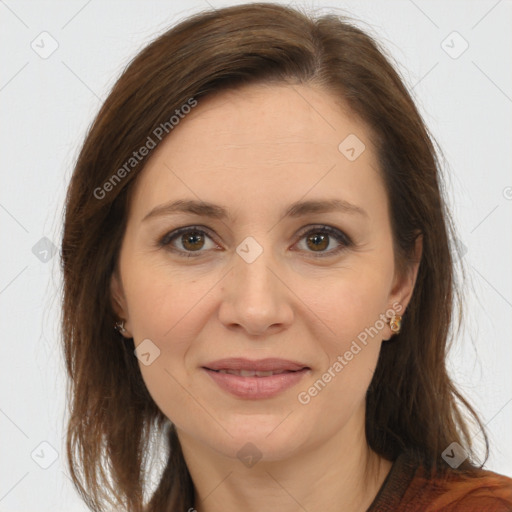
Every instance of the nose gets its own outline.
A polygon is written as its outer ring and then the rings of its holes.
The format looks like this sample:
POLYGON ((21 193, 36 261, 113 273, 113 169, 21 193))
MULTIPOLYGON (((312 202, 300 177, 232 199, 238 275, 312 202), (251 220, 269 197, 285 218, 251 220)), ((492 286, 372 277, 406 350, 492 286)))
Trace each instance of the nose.
POLYGON ((233 267, 224 280, 222 300, 219 310, 219 319, 227 328, 241 330, 250 335, 259 336, 277 333, 289 327, 293 320, 293 313, 292 302, 293 294, 287 284, 282 271, 271 256, 271 250, 265 250, 253 261, 244 258, 237 253, 233 255, 233 267))

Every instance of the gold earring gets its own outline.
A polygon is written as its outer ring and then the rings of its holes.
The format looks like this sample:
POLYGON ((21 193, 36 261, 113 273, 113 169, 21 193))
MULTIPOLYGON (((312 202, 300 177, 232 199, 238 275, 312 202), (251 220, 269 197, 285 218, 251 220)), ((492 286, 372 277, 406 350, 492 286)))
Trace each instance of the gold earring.
POLYGON ((393 315, 389 320, 390 328, 391 330, 395 335, 400 333, 402 320, 402 316, 393 314, 393 315))

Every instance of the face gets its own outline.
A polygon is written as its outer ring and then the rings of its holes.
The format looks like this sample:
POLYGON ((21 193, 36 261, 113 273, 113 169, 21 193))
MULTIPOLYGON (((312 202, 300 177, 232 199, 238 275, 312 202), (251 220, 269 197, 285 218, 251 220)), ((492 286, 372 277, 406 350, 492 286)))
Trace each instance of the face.
POLYGON ((195 443, 220 455, 234 458, 249 441, 264 459, 278 460, 341 435, 347 439, 364 429, 364 402, 383 340, 393 335, 383 316, 392 308, 403 314, 413 288, 417 267, 400 276, 395 267, 387 197, 367 128, 323 90, 307 86, 253 85, 202 99, 152 155, 134 188, 119 264, 119 274, 112 277, 112 292, 116 309, 138 351, 140 368, 147 388, 162 412, 175 424, 181 441, 195 443))

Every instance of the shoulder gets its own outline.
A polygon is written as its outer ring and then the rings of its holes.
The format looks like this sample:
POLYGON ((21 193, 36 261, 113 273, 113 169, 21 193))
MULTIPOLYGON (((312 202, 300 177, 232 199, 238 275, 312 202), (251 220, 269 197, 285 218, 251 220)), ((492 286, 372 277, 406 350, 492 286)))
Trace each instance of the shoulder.
POLYGON ((472 476, 455 471, 449 471, 442 477, 424 480, 424 490, 430 495, 425 512, 512 512, 512 479, 508 477, 486 470, 477 470, 472 476))
POLYGON ((396 459, 390 472, 374 501, 367 512, 502 512, 512 512, 512 478, 487 470, 474 468, 470 471, 464 471, 450 468, 433 474, 425 470, 425 466, 415 457, 407 453, 403 453, 396 459))

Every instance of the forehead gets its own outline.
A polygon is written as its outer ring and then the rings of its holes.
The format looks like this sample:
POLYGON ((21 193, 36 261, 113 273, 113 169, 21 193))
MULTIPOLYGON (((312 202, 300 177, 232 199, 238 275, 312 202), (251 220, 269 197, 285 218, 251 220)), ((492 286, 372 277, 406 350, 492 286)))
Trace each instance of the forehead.
POLYGON ((292 202, 307 194, 338 191, 346 200, 355 202, 364 190, 370 196, 381 188, 375 151, 370 140, 370 132, 345 105, 342 100, 322 89, 301 85, 249 85, 239 89, 226 91, 198 100, 198 105, 180 121, 170 134, 154 151, 137 181, 133 199, 135 208, 152 206, 176 196, 207 200, 222 197, 242 200, 249 197, 258 198, 252 205, 262 205, 261 201, 270 202, 282 202, 287 195, 292 202))
MULTIPOLYGON (((350 133, 357 132, 361 139, 367 139, 369 135, 367 128, 356 117, 342 98, 317 87, 301 85, 283 85, 253 84, 237 89, 219 92, 199 100, 198 105, 173 132, 169 140, 173 137, 176 139, 187 138, 193 130, 192 136, 203 136, 199 142, 201 149, 251 149, 257 153, 257 145, 263 143, 270 151, 275 146, 284 144, 309 145, 313 144, 331 148, 337 152, 339 140, 350 133)), ((295 146, 294 150, 300 153, 300 146, 295 146)), ((266 154, 259 152, 262 157, 266 154)))

